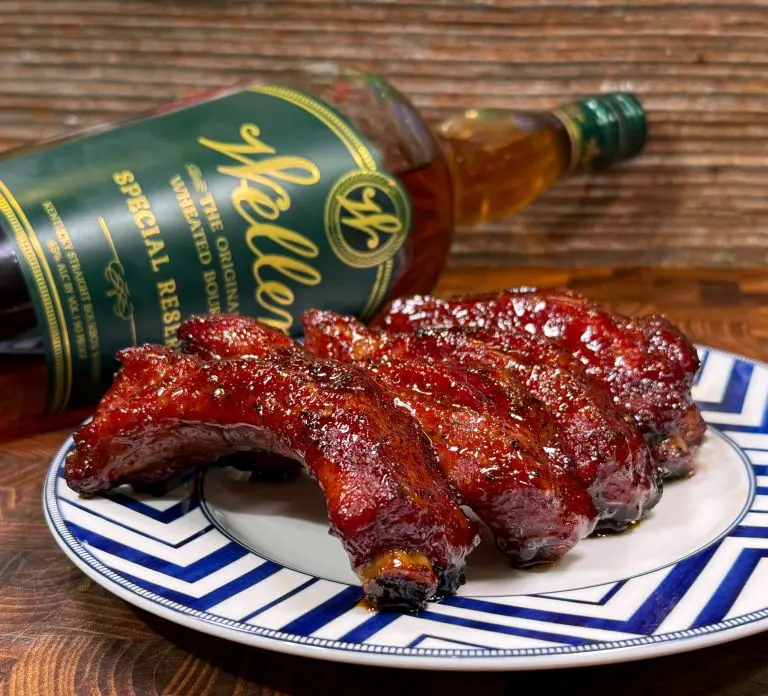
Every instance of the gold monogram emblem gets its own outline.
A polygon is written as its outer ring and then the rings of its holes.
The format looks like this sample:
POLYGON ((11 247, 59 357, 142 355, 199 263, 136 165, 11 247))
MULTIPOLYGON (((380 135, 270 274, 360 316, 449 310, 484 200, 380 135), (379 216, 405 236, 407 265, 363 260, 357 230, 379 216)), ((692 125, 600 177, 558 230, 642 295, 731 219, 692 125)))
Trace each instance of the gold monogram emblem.
POLYGON ((356 268, 370 268, 378 266, 392 258, 401 247, 410 229, 410 208, 406 193, 397 180, 380 172, 357 170, 348 173, 339 179, 332 188, 326 202, 325 215, 325 226, 330 245, 337 257, 348 266, 356 268))
POLYGON ((134 310, 131 297, 125 277, 125 272, 122 264, 118 261, 113 259, 109 263, 106 268, 104 275, 111 288, 106 294, 114 300, 113 312, 115 316, 121 319, 127 320, 133 317, 134 310))

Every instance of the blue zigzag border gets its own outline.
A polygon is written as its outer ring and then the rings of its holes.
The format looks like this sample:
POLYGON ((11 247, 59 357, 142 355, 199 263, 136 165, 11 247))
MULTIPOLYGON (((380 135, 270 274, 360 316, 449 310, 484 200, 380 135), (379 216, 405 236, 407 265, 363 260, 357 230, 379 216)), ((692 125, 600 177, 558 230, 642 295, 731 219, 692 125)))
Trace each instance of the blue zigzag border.
MULTIPOLYGON (((377 653, 402 656, 443 657, 523 657, 612 650, 690 639, 768 621, 768 608, 728 620, 723 620, 739 593, 737 577, 746 581, 750 572, 768 551, 744 548, 725 583, 731 602, 708 603, 690 629, 660 635, 646 635, 657 628, 676 603, 670 592, 679 599, 687 590, 719 546, 718 542, 678 563, 657 589, 635 613, 627 622, 584 617, 585 623, 575 623, 572 615, 511 607, 466 597, 453 597, 446 604, 508 616, 554 622, 560 625, 575 625, 646 634, 615 641, 599 641, 558 634, 500 626, 477 619, 462 618, 426 611, 423 616, 434 621, 529 637, 568 644, 549 648, 496 649, 470 646, 465 649, 435 648, 419 648, 417 644, 430 634, 425 633, 406 647, 359 644, 398 618, 398 614, 375 614, 338 640, 317 638, 307 635, 355 606, 360 596, 359 590, 350 586, 279 630, 266 629, 243 621, 251 618, 311 585, 316 580, 309 575, 304 583, 237 622, 209 614, 204 610, 221 600, 210 602, 208 594, 194 607, 189 596, 176 593, 170 598, 167 588, 158 588, 142 580, 114 572, 91 555, 64 522, 57 505, 56 482, 63 457, 71 445, 69 439, 56 456, 46 479, 44 495, 46 518, 60 545, 77 564, 84 563, 100 583, 108 587, 113 584, 149 603, 155 603, 165 610, 201 620, 205 623, 225 628, 233 633, 249 634, 271 640, 347 652, 377 653), (670 605, 663 615, 651 604, 664 600, 670 605)), ((280 565, 266 559, 260 566, 238 579, 248 578, 243 587, 248 587, 282 569, 280 565)), ((115 500, 132 508, 134 502, 157 513, 153 518, 164 523, 184 508, 185 500, 173 506, 167 516, 127 496, 128 500, 115 500)), ((729 535, 741 537, 764 537, 767 531, 760 528, 736 527, 729 535)), ((173 576, 174 570, 165 562, 157 568, 173 576)), ((237 555, 228 544, 216 553, 237 555)), ((765 432, 764 424, 757 428, 748 428, 748 432, 765 432)), ((735 355, 738 361, 758 364, 735 355)), ((71 525, 78 534, 85 531, 71 525)), ((617 590, 616 585, 608 594, 612 596, 617 590)))
MULTIPOLYGON (((710 419, 716 413, 742 413, 746 396, 755 369, 768 370, 767 364, 739 355, 717 349, 707 348, 706 357, 713 351, 733 358, 735 362, 722 402, 707 402, 697 400, 697 403, 710 419), (748 372, 749 378, 745 384, 742 377, 744 372, 748 372), (738 372, 739 376, 738 380, 733 380, 733 375, 738 372)), ((723 424, 714 419, 708 422, 721 427, 723 433, 727 435, 729 432, 740 433, 768 434, 768 409, 767 407, 758 426, 751 426, 735 424, 723 424)))

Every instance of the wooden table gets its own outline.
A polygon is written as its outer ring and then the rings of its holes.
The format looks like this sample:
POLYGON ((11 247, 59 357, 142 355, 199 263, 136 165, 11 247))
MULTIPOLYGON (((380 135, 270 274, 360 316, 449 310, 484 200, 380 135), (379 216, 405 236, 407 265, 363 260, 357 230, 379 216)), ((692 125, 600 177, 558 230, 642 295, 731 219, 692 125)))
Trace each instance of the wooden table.
POLYGON ((540 204, 511 219, 457 232, 452 260, 457 265, 751 266, 768 265, 768 85, 768 14, 764 0, 369 0, 353 3, 342 0, 218 0, 0 0, 0 150, 118 118, 181 96, 250 76, 272 76, 281 69, 315 61, 336 61, 385 74, 433 120, 469 107, 548 108, 577 96, 618 89, 635 89, 648 109, 651 135, 646 154, 630 164, 593 177, 576 177, 553 189, 540 204))
MULTIPOLYGON (((62 431, 0 445, 0 693, 11 696, 168 695, 261 695, 322 696, 340 694, 480 694, 486 696, 553 687, 570 696, 581 694, 763 696, 768 693, 768 633, 688 654, 608 667, 548 672, 497 674, 440 674, 360 667, 289 657, 211 638, 152 616, 112 596, 79 572, 57 547, 44 524, 41 507, 41 484, 51 457, 66 435, 62 431)), ((564 270, 468 269, 445 274, 439 292, 447 293, 498 288, 514 284, 564 284, 579 289, 628 313, 661 311, 687 331, 695 340, 757 358, 768 359, 768 275, 763 271, 734 271, 564 270)))

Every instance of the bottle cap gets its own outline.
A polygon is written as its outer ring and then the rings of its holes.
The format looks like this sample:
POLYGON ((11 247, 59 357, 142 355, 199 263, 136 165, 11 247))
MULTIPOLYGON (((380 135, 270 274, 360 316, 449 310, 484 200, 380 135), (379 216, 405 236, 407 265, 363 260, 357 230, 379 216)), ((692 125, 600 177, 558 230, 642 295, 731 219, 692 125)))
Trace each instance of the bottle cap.
POLYGON ((614 92, 596 96, 591 96, 560 107, 552 112, 564 125, 571 141, 571 169, 589 170, 603 167, 614 162, 634 157, 642 151, 647 138, 647 127, 645 111, 635 95, 625 92, 614 92))

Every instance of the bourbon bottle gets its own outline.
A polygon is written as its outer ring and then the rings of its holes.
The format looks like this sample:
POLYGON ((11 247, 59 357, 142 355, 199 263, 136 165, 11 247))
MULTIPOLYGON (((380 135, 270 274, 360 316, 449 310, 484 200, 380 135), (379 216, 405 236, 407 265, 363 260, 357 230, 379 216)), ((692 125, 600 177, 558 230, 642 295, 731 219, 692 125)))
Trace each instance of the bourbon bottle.
POLYGON ((185 317, 201 312, 245 313, 292 334, 298 330, 297 317, 309 307, 323 307, 369 319, 392 296, 431 291, 446 261, 454 223, 474 223, 514 213, 568 173, 632 157, 642 149, 646 133, 644 110, 630 93, 606 94, 539 112, 472 110, 432 127, 410 103, 382 78, 336 67, 287 74, 275 83, 248 83, 167 106, 139 118, 4 154, 0 165, 0 438, 77 421, 99 400, 117 367, 115 352, 131 343, 154 342, 178 348, 177 329, 185 317))

